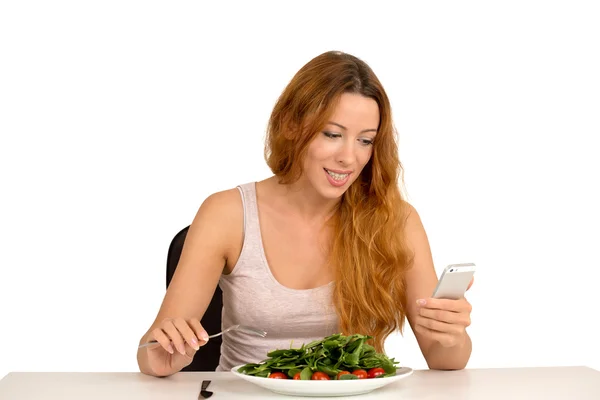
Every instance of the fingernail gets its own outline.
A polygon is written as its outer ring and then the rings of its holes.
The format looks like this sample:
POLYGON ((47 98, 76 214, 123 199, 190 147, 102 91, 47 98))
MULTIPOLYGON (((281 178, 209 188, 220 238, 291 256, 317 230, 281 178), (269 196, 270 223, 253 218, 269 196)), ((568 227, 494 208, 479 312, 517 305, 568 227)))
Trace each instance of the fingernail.
POLYGON ((206 343, 209 339, 208 334, 206 332, 202 332, 201 335, 202 341, 203 339, 206 343))
POLYGON ((177 345, 177 348, 179 352, 183 355, 187 354, 185 352, 185 347, 182 345, 177 345))
POLYGON ((169 345, 167 350, 170 354, 174 354, 174 350, 172 346, 170 345, 169 345))
POLYGON ((422 306, 426 304, 426 300, 424 299, 419 299, 418 301, 417 299, 417 304, 422 306))
POLYGON ((199 346, 198 342, 196 338, 192 338, 191 343, 191 344, 195 351, 199 350, 199 346))

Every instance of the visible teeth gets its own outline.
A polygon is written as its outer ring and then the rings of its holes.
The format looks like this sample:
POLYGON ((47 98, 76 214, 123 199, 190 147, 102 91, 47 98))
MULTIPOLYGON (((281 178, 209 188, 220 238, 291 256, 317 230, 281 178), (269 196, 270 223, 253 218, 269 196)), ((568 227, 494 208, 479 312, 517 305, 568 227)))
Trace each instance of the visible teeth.
POLYGON ((341 181, 345 179, 348 175, 349 174, 339 174, 332 172, 328 170, 326 170, 329 175, 333 177, 333 179, 337 181, 341 181))

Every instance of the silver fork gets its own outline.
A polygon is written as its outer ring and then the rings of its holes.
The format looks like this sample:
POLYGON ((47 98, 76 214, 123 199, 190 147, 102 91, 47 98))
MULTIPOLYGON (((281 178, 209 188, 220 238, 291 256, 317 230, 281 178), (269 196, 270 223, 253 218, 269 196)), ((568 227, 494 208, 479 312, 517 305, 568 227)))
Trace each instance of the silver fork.
MULTIPOLYGON (((267 332, 250 327, 242 325, 233 325, 218 333, 209 336, 209 338, 217 337, 223 334, 233 330, 239 330, 246 333, 257 336, 264 337, 267 335, 267 332)), ((141 348, 156 344, 158 343, 155 339, 146 343, 139 345, 138 348, 141 348)))

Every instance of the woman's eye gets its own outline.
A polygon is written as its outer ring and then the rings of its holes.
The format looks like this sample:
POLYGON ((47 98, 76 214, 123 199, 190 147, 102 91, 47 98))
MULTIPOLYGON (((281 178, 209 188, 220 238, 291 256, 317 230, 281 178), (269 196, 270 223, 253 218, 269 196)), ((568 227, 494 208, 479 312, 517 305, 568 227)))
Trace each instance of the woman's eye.
POLYGON ((371 139, 360 139, 360 141, 363 145, 368 146, 373 144, 373 140, 371 139))
POLYGON ((334 138, 341 137, 341 135, 336 133, 333 133, 325 131, 326 132, 323 132, 324 135, 329 138, 334 138))

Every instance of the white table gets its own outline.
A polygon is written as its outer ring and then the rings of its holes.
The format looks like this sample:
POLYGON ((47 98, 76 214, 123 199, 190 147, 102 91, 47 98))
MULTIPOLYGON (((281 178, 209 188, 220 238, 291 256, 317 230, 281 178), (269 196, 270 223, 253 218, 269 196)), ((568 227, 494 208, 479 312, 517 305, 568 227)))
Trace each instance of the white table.
MULTIPOLYGON (((166 378, 156 378, 137 373, 70 373, 12 372, 0 380, 0 400, 62 399, 111 400, 115 399, 142 400, 168 399, 173 400, 197 400, 201 381, 207 379, 213 381, 208 389, 215 393, 210 400, 229 399, 267 399, 271 398, 290 399, 295 397, 278 395, 242 380, 227 372, 182 372, 166 378)), ((600 400, 600 372, 586 367, 548 367, 542 368, 469 369, 459 371, 442 371, 418 370, 411 376, 369 394, 356 396, 351 399, 441 399, 448 400, 493 399, 600 400)))

